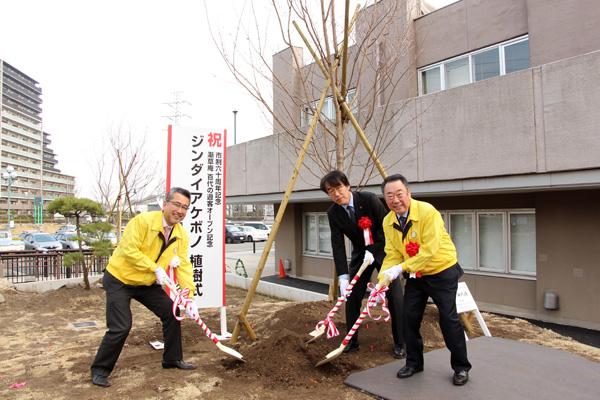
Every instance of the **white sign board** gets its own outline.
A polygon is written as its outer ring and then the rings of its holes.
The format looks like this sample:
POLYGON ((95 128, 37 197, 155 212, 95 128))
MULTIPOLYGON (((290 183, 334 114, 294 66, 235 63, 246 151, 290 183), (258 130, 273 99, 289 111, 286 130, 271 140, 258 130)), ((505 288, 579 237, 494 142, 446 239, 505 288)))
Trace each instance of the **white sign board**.
POLYGON ((225 307, 225 259, 224 234, 225 212, 225 177, 226 155, 225 130, 213 130, 189 127, 169 126, 167 165, 167 189, 173 187, 181 187, 190 191, 191 195, 190 207, 182 224, 189 234, 190 240, 189 256, 194 270, 193 280, 196 286, 195 302, 201 308, 225 307))
POLYGON ((489 330, 482 317, 477 305, 468 288, 466 282, 459 282, 456 297, 456 303, 457 313, 459 314, 467 312, 474 312, 477 319, 485 335, 491 337, 491 334, 489 330))
POLYGON ((477 310, 478 308, 465 282, 459 282, 456 297, 456 301, 457 313, 462 313, 477 310))

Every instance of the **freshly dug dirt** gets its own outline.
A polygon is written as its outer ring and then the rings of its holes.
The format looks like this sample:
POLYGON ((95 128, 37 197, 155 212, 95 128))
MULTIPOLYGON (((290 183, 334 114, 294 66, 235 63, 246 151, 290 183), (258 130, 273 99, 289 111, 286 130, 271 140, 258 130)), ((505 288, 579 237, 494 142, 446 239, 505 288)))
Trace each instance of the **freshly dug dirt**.
MULTIPOLYGON (((334 303, 324 302, 292 303, 255 294, 247 318, 259 340, 251 342, 243 329, 237 344, 223 343, 243 354, 246 364, 220 351, 205 335, 201 328, 188 319, 183 322, 184 359, 199 366, 195 371, 161 370, 162 351, 153 350, 148 342, 162 339, 161 323, 152 313, 136 302, 132 303, 134 318, 133 328, 111 378, 112 388, 101 388, 91 384, 89 368, 105 330, 105 294, 100 286, 88 291, 80 287, 66 287, 42 294, 20 293, 3 286, 0 290, 6 301, 0 304, 0 397, 6 399, 103 399, 108 398, 131 399, 283 399, 371 399, 369 395, 345 386, 343 382, 349 374, 393 361, 391 327, 382 319, 377 321, 367 318, 360 328, 361 351, 343 355, 320 367, 314 367, 329 352, 339 347, 345 333, 343 306, 334 319, 341 335, 329 340, 324 335, 313 343, 305 344, 317 322, 325 317, 334 303), (98 326, 75 328, 72 324, 95 320, 98 326), (14 383, 26 383, 21 388, 10 388, 14 383)), ((600 362, 600 350, 580 343, 519 319, 512 319, 484 313, 484 318, 493 336, 539 344, 578 354, 592 361, 600 362)), ((427 352, 445 345, 438 324, 437 308, 428 306, 421 330, 427 352)), ((247 293, 240 289, 227 287, 228 331, 233 331, 237 313, 241 308, 247 293)), ((215 333, 220 333, 219 310, 201 309, 201 318, 215 333)), ((473 319, 475 332, 470 337, 482 336, 482 331, 473 319)))

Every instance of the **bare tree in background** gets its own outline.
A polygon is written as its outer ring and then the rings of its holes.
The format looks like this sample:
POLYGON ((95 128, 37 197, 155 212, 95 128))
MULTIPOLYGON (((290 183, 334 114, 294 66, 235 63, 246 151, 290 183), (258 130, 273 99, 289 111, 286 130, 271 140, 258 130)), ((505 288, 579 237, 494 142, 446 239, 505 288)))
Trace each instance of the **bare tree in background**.
POLYGON ((96 156, 96 164, 91 167, 95 169, 96 183, 94 193, 96 200, 102 204, 109 212, 109 218, 114 215, 117 228, 116 232, 118 240, 120 240, 121 230, 121 223, 123 211, 128 211, 131 218, 134 214, 133 207, 133 202, 153 194, 164 194, 164 178, 160 175, 164 172, 162 168, 157 168, 158 162, 147 149, 147 134, 138 135, 130 128, 125 128, 122 123, 110 127, 106 138, 107 142, 103 143, 102 149, 96 156))
MULTIPOLYGON (((385 157, 388 169, 414 149, 415 144, 403 138, 407 133, 402 130, 416 117, 414 112, 408 112, 406 99, 417 95, 413 64, 416 57, 412 19, 419 15, 420 0, 397 0, 367 1, 367 5, 361 8, 348 36, 344 34, 346 26, 350 26, 356 1, 341 2, 332 0, 272 0, 269 6, 272 10, 271 16, 277 26, 281 48, 276 51, 268 46, 267 39, 272 40, 273 34, 264 30, 270 21, 259 20, 255 7, 265 7, 265 2, 254 2, 249 0, 244 3, 237 28, 232 36, 226 36, 220 28, 211 25, 213 38, 224 60, 237 81, 260 103, 272 118, 274 133, 281 133, 280 151, 293 163, 300 151, 305 134, 325 84, 324 75, 315 63, 304 65, 301 47, 305 47, 293 24, 295 20, 332 79, 330 105, 320 114, 318 129, 307 153, 310 162, 305 164, 306 169, 316 178, 333 169, 343 170, 362 186, 378 175, 378 170, 370 160, 352 127, 339 99, 335 95, 335 87, 349 106, 378 157, 385 157), (385 156, 390 144, 399 140, 406 142, 408 146, 403 153, 385 156), (273 66, 272 55, 286 47, 281 53, 288 52, 287 64, 273 66), (347 52, 339 54, 346 39, 349 43, 347 52), (345 7, 339 11, 335 5, 345 7)), ((207 4, 207 13, 211 24, 210 8, 207 4)))

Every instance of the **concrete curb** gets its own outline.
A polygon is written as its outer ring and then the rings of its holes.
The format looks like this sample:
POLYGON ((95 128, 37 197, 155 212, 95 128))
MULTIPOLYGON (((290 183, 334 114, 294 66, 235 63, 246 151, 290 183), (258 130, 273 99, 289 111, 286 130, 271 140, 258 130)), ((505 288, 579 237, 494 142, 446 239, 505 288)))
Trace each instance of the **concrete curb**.
MULTIPOLYGON (((255 292, 265 295, 277 297, 296 302, 306 302, 326 300, 329 299, 327 295, 287 286, 274 284, 269 282, 259 281, 255 292)), ((242 276, 226 273, 226 284, 248 290, 250 287, 252 282, 252 278, 245 278, 242 276)))
MULTIPOLYGON (((283 285, 279 285, 268 282, 260 281, 255 291, 261 294, 275 297, 297 302, 306 302, 326 300, 329 299, 327 295, 283 285)), ((44 281, 14 284, 14 287, 19 291, 41 293, 51 290, 55 290, 64 286, 79 285, 83 285, 83 279, 81 277, 77 278, 44 281)), ((236 274, 226 273, 225 276, 226 280, 226 284, 246 290, 250 288, 252 282, 252 278, 245 278, 236 274)), ((102 275, 89 277, 90 284, 94 284, 98 280, 102 279, 102 275)))
MULTIPOLYGON (((83 285, 83 278, 81 277, 75 278, 43 281, 13 284, 18 291, 25 292, 43 293, 50 290, 55 290, 60 288, 64 286, 83 285)), ((98 280, 102 279, 103 275, 88 276, 90 285, 94 284, 98 280)))

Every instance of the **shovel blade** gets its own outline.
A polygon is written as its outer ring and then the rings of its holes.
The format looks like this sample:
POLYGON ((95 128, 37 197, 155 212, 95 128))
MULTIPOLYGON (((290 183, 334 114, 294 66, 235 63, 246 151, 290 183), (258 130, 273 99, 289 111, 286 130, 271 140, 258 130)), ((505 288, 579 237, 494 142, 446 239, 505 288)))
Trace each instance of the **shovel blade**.
POLYGON ((325 330, 325 326, 323 325, 322 324, 319 328, 309 333, 310 337, 311 336, 313 337, 307 341, 306 344, 310 343, 314 341, 324 334, 325 330))
POLYGON ((217 345, 217 347, 222 351, 226 353, 243 362, 245 362, 242 357, 243 357, 240 353, 233 349, 226 346, 225 346, 219 342, 215 344, 217 345))
POLYGON ((315 367, 318 367, 327 363, 338 357, 343 351, 345 347, 343 344, 341 346, 331 352, 327 354, 325 358, 317 363, 315 367))

